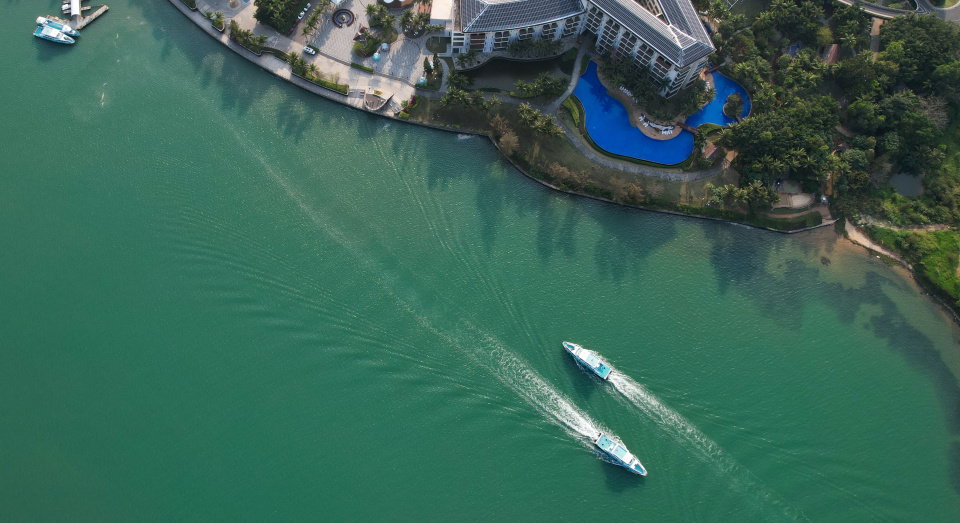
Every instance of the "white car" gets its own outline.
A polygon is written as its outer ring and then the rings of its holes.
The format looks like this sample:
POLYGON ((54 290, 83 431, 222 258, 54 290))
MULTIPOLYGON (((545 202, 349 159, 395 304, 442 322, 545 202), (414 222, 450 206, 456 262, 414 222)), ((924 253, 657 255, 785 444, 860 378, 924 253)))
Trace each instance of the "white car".
POLYGON ((306 10, 303 10, 298 16, 298 21, 301 20, 302 20, 306 13, 306 10))
POLYGON ((303 53, 306 53, 312 55, 316 55, 316 51, 312 48, 308 46, 305 46, 303 49, 303 53))

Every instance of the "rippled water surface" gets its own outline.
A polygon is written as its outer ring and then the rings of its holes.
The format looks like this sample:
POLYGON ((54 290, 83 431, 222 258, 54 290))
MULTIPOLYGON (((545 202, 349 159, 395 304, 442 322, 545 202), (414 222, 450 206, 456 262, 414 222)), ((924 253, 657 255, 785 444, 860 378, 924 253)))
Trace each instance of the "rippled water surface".
POLYGON ((392 123, 318 99, 280 82, 215 44, 164 1, 122 1, 87 30, 74 48, 58 48, 29 36, 35 16, 55 12, 56 4, 9 3, 0 22, 3 139, 0 157, 0 514, 0 520, 310 520, 559 521, 606 517, 613 520, 892 520, 955 521, 960 515, 960 364, 957 328, 905 276, 837 239, 832 230, 791 237, 735 226, 626 210, 552 193, 518 175, 483 141, 392 123), (618 436, 651 472, 641 480, 595 453, 588 438, 599 429, 618 436), (609 382, 600 382, 575 366, 560 346, 565 338, 601 352, 617 370, 609 382))

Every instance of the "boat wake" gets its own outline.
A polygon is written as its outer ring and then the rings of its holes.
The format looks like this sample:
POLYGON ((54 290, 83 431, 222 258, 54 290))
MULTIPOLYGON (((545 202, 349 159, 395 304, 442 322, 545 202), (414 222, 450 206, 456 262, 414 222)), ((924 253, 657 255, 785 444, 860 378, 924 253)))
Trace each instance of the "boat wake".
POLYGON ((497 345, 479 362, 495 374, 499 380, 513 390, 543 414, 548 419, 573 435, 580 436, 592 439, 600 432, 604 430, 584 412, 572 404, 570 400, 550 386, 540 375, 514 354, 497 345))
POLYGON ((737 468, 736 464, 726 458, 719 446, 679 413, 664 404, 655 396, 638 383, 629 377, 619 372, 615 372, 610 376, 609 381, 625 399, 638 408, 646 415, 654 420, 661 428, 665 429, 678 439, 686 443, 698 453, 703 459, 716 462, 724 472, 730 472, 737 468))
POLYGON ((663 403, 652 393, 633 379, 615 370, 608 380, 628 402, 638 408, 680 442, 696 452, 700 459, 717 467, 720 473, 730 478, 730 484, 734 490, 754 496, 765 504, 780 508, 790 519, 806 519, 801 512, 789 506, 775 493, 764 487, 754 475, 725 455, 719 446, 682 415, 663 403))

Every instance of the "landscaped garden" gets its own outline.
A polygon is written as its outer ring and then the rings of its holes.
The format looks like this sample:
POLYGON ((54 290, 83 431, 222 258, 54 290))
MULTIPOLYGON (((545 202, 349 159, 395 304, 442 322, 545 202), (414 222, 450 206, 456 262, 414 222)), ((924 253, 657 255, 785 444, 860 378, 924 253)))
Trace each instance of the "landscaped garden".
POLYGON ((254 16, 258 22, 271 27, 281 33, 285 33, 289 31, 297 21, 297 17, 303 10, 308 2, 308 0, 253 0, 257 8, 254 16))

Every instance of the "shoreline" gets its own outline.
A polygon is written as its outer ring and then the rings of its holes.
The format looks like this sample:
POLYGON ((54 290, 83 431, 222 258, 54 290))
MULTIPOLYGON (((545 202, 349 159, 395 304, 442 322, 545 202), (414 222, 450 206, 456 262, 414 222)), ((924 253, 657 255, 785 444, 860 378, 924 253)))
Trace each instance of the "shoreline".
MULTIPOLYGON (((795 234, 834 225, 838 219, 834 218, 815 226, 792 230, 781 230, 744 222, 692 213, 686 213, 653 207, 624 204, 608 199, 588 194, 562 189, 531 175, 513 160, 502 153, 496 141, 487 133, 466 129, 456 129, 445 126, 399 118, 378 112, 370 111, 363 107, 362 98, 354 98, 358 103, 351 103, 351 96, 356 90, 351 88, 348 95, 339 94, 307 81, 293 74, 283 74, 279 69, 271 68, 266 62, 272 59, 280 60, 270 53, 259 55, 231 40, 225 32, 221 33, 209 24, 203 24, 206 20, 199 12, 188 7, 180 0, 169 0, 177 9, 203 31, 239 55, 268 72, 296 86, 327 99, 380 117, 399 122, 457 134, 467 134, 487 138, 497 151, 500 156, 525 177, 545 187, 568 195, 580 197, 633 209, 698 219, 741 225, 756 229, 785 234, 795 234)), ((417 91, 418 96, 435 97, 431 95, 417 91)))

